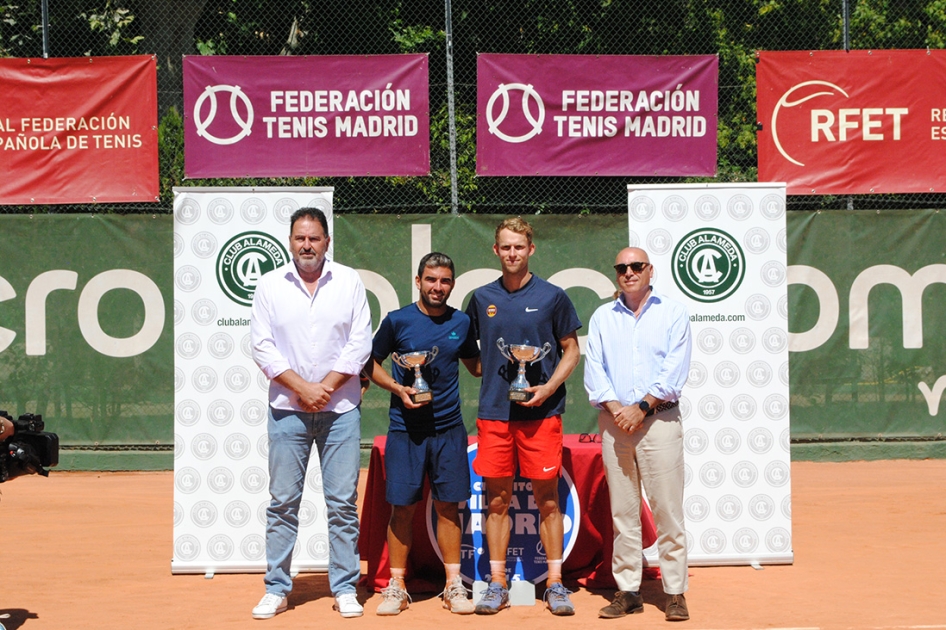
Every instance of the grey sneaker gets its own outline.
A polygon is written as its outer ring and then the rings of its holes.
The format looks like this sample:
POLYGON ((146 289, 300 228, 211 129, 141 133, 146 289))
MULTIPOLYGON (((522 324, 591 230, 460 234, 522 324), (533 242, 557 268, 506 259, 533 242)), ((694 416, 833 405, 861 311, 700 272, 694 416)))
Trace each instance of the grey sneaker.
POLYGON ((569 616, 575 614, 575 609, 569 597, 572 592, 565 588, 561 582, 555 582, 545 592, 543 599, 544 599, 548 608, 553 615, 562 616, 569 616))
POLYGON ((468 592, 463 584, 462 579, 458 576, 446 585, 445 589, 442 594, 443 598, 443 607, 455 614, 472 614, 475 609, 471 601, 468 597, 468 592))
POLYGON ((504 587, 498 582, 489 582, 488 587, 475 607, 475 614, 487 615, 496 614, 501 610, 509 606, 509 596, 508 589, 504 587))
POLYGON ((409 595, 405 589, 400 586, 401 583, 392 580, 386 588, 382 589, 381 594, 383 598, 377 609, 376 614, 380 616, 393 616, 408 608, 411 600, 409 595))
POLYGON ((287 598, 278 594, 266 593, 252 611, 252 615, 254 619, 268 619, 273 617, 277 614, 284 612, 287 608, 287 598))

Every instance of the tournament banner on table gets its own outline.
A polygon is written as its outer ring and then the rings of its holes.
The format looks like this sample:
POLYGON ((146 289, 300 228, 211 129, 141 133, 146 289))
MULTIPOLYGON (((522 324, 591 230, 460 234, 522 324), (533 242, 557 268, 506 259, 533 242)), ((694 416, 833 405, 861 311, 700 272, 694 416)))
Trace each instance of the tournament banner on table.
MULTIPOLYGON (((517 470, 513 483, 509 512, 510 527, 506 569, 507 582, 526 581, 536 584, 548 577, 547 557, 539 535, 540 512, 532 493, 532 483, 517 470)), ((460 573, 466 582, 488 581, 491 571, 485 527, 488 510, 486 487, 482 477, 475 472, 473 464, 479 445, 473 442, 467 449, 471 480, 471 497, 460 506, 461 543, 461 562, 460 573)), ((576 488, 571 476, 563 464, 557 488, 563 520, 563 560, 567 560, 577 541, 581 518, 581 508, 576 488)), ((427 529, 432 549, 443 560, 438 541, 437 513, 432 495, 428 495, 425 508, 427 529)))
MULTIPOLYGON (((327 214, 331 233, 333 188, 174 188, 174 264, 175 396, 174 431, 174 534, 172 573, 199 573, 265 571, 265 512, 269 502, 267 413, 269 381, 251 358, 250 309, 256 284, 263 274, 292 260, 287 249, 291 213, 302 207, 317 207, 327 214)), ((300 513, 299 537, 293 555, 293 571, 328 569, 328 534, 318 455, 312 450, 300 513)))
MULTIPOLYGON (((685 455, 685 513, 689 559, 692 565, 792 563, 791 527, 786 209, 784 184, 751 184, 629 185, 629 244, 646 250, 655 269, 654 288, 687 305, 690 316, 692 351, 689 375, 681 400, 685 455)), ((657 562, 656 546, 644 553, 651 565, 657 562)))
POLYGON ((825 51, 760 52, 757 67, 758 152, 759 180, 787 182, 787 194, 852 194, 941 192, 946 190, 946 106, 946 87, 931 78, 946 74, 946 50, 839 50, 825 51))
POLYGON ((158 171, 156 62, 153 55, 134 56, 59 58, 0 58, 0 138, 3 176, 0 180, 0 204, 38 204, 156 202, 159 194, 158 171))
POLYGON ((543 55, 478 54, 477 65, 477 175, 484 176, 712 176, 716 175, 718 75, 718 58, 712 55, 686 56, 543 55))
POLYGON ((426 54, 400 55, 314 56, 185 56, 183 61, 185 126, 185 173, 188 178, 236 177, 367 176, 416 176, 430 174, 428 59, 426 54))

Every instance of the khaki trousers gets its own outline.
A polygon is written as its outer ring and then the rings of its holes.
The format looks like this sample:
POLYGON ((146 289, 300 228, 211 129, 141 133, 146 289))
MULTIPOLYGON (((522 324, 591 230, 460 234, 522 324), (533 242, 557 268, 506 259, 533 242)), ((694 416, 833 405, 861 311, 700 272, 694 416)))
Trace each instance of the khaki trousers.
POLYGON ((664 592, 671 595, 685 593, 688 588, 686 537, 683 507, 684 483, 683 433, 679 406, 646 418, 641 428, 630 435, 616 426, 610 413, 602 410, 598 417, 603 459, 609 488, 614 534, 612 569, 619 590, 633 592, 640 591, 643 563, 640 512, 642 484, 652 511, 657 531, 659 559, 664 592))

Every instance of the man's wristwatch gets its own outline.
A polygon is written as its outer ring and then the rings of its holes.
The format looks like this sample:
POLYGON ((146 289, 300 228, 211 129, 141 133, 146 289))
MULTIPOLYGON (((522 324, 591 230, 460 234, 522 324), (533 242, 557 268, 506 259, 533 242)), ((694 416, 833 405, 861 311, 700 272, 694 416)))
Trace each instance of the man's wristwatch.
POLYGON ((638 405, 638 406, 646 415, 651 409, 651 407, 649 403, 645 400, 641 400, 638 405))

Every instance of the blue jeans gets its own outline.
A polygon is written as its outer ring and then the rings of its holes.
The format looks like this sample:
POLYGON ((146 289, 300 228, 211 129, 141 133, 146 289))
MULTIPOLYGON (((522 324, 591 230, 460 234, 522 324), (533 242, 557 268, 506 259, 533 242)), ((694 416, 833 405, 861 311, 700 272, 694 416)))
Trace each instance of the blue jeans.
POLYGON ((328 574, 330 587, 334 595, 355 591, 360 574, 360 559, 357 546, 359 529, 356 504, 360 459, 360 407, 341 414, 330 412, 308 413, 274 409, 270 408, 268 421, 270 490, 271 502, 267 510, 266 546, 267 570, 264 579, 267 592, 285 596, 293 589, 290 568, 293 548, 297 539, 300 504, 303 492, 307 466, 313 442, 318 450, 321 465, 323 491, 327 509, 330 560, 328 574))

